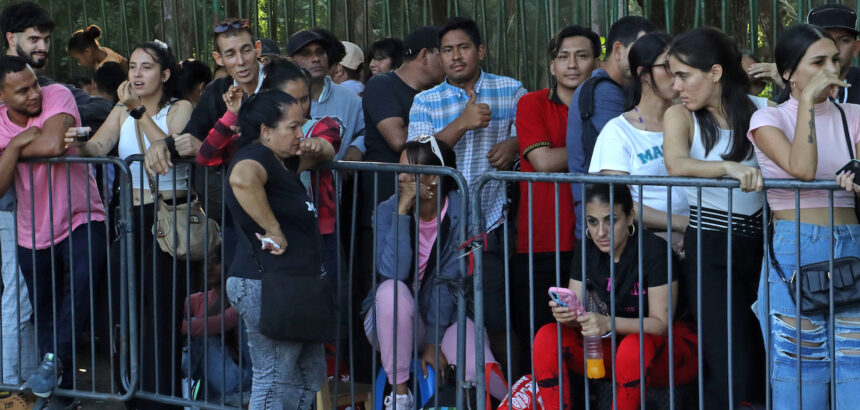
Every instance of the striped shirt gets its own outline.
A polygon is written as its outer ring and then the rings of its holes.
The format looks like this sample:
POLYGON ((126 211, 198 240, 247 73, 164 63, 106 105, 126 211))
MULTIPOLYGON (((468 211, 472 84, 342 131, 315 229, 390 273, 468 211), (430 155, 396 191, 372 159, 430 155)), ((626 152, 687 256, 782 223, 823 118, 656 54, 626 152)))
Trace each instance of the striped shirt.
MULTIPOLYGON (((487 127, 466 132, 453 148, 457 158, 457 169, 463 174, 470 187, 480 175, 494 170, 485 156, 493 146, 512 137, 516 137, 515 120, 518 101, 526 92, 521 83, 511 78, 482 72, 473 88, 477 97, 476 103, 487 103, 492 111, 490 123, 487 127)), ((447 80, 440 84, 415 96, 409 115, 408 136, 410 141, 420 135, 434 135, 446 127, 463 113, 469 97, 464 89, 449 84, 447 80)), ((484 228, 492 229, 497 226, 496 222, 500 220, 505 200, 505 184, 500 181, 490 181, 484 187, 481 194, 484 228)))

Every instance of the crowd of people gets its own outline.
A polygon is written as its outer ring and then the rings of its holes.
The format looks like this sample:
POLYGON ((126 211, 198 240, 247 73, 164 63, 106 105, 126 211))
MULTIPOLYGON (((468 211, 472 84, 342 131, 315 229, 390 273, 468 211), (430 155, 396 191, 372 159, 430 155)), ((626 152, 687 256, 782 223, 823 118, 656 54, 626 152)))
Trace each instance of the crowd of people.
MULTIPOLYGON (((76 388, 74 376, 56 381, 56 373, 74 372, 75 341, 87 330, 98 336, 113 326, 98 313, 112 303, 105 295, 118 291, 122 250, 113 242, 127 228, 110 217, 118 214, 119 189, 130 189, 133 277, 138 286, 140 392, 179 396, 179 374, 205 382, 205 399, 254 409, 311 408, 326 376, 326 344, 344 352, 350 314, 367 336, 366 351, 379 355, 391 393, 384 398, 385 409, 421 407, 410 387, 432 367, 443 381, 457 358, 457 328, 466 329, 465 380, 476 382, 476 337, 484 338, 484 361, 517 377, 533 371, 542 408, 578 408, 585 403, 573 380, 583 377, 584 337, 603 337, 605 379, 616 378, 616 408, 639 409, 641 388, 668 386, 673 365, 675 385, 689 384, 703 374, 703 409, 764 402, 768 376, 774 408, 855 408, 860 310, 836 305, 835 316, 807 312, 798 317, 784 276, 812 263, 860 255, 860 225, 855 211, 860 189, 852 172, 840 172, 860 148, 860 72, 851 62, 860 52, 855 9, 827 4, 811 10, 806 21, 785 29, 774 46, 774 63, 762 62, 721 31, 705 26, 672 37, 641 16, 620 17, 602 37, 587 26, 565 26, 546 44, 551 86, 529 93, 519 80, 483 71, 482 62, 489 50, 475 21, 460 17, 371 43, 368 52, 320 27, 297 31, 287 39, 285 53, 270 39, 256 38, 247 19, 229 19, 212 26, 214 71, 200 60, 178 60, 165 42, 144 38, 126 57, 98 43, 103 30, 93 25, 72 33, 65 49, 71 59, 94 73, 66 85, 43 75, 55 24, 40 5, 26 1, 5 7, 0 18, 7 50, 0 64, 0 248, 2 252, 2 380, 45 395, 52 387, 76 388), (483 288, 484 335, 477 335, 471 312, 458 324, 459 296, 472 303, 457 234, 473 219, 461 207, 467 196, 449 176, 312 170, 328 160, 454 167, 470 185, 491 170, 738 179, 740 188, 488 182, 480 194, 483 288), (159 208, 190 204, 202 197, 225 245, 201 261, 180 261, 160 243, 159 208), (130 186, 123 186, 114 167, 22 161, 63 155, 130 158, 130 186), (780 190, 763 191, 765 177, 836 181, 843 189, 832 192, 780 190), (548 287, 567 287, 584 305, 582 312, 548 299, 548 287), (764 211, 773 217, 768 229, 761 224, 764 211)), ((129 409, 165 408, 152 395, 129 400, 129 409)), ((498 369, 487 387, 500 400, 507 391, 498 369)), ((69 408, 73 401, 53 397, 51 408, 69 408)))

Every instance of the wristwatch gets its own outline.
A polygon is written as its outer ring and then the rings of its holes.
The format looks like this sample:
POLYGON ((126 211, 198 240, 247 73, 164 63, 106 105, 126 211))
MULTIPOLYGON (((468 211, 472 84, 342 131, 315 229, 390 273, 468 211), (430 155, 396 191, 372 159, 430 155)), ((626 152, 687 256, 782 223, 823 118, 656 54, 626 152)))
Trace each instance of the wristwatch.
POLYGON ((143 114, 147 111, 145 105, 141 105, 138 109, 128 110, 129 115, 134 119, 137 120, 141 119, 143 114))

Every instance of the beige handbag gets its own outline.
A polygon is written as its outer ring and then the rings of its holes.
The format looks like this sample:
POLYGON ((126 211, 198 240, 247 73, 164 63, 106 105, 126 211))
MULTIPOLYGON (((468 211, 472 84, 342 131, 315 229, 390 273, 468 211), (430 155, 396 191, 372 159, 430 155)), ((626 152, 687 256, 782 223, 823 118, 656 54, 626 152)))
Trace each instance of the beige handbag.
MULTIPOLYGON (((205 259, 207 250, 209 253, 221 245, 220 227, 216 221, 207 217, 196 195, 189 192, 189 196, 186 202, 176 204, 183 199, 175 198, 173 204, 167 203, 161 194, 157 195, 157 205, 156 220, 153 229, 153 233, 161 250, 166 253, 178 259, 196 261, 205 259)), ((137 140, 141 153, 145 153, 145 146, 139 124, 135 121, 137 140)), ((147 172, 151 192, 155 193, 151 177, 147 172)))

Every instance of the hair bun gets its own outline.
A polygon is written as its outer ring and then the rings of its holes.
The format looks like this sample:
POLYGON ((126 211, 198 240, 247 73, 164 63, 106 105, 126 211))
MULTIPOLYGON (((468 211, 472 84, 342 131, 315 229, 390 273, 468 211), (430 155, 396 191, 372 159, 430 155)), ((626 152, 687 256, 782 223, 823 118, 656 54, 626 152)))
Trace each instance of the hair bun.
POLYGON ((95 39, 99 38, 102 32, 102 30, 96 25, 89 25, 86 30, 88 34, 90 34, 91 38, 95 39))

